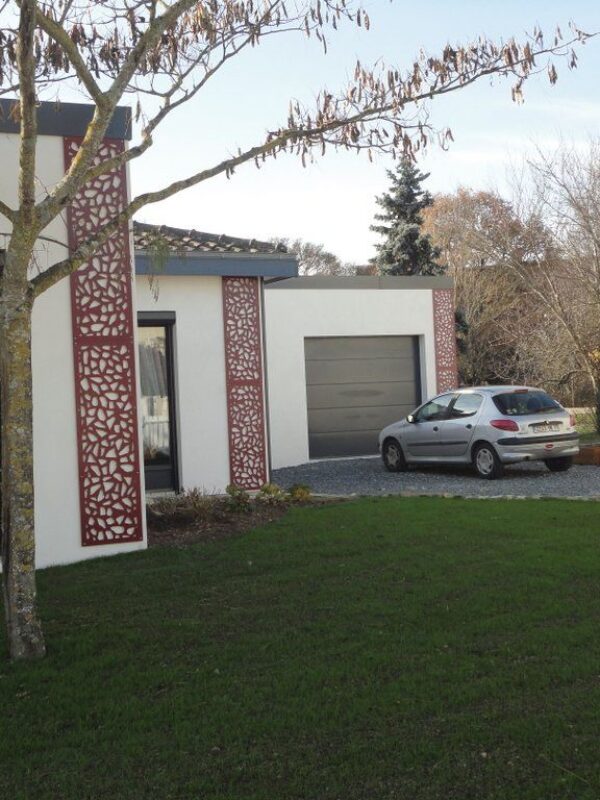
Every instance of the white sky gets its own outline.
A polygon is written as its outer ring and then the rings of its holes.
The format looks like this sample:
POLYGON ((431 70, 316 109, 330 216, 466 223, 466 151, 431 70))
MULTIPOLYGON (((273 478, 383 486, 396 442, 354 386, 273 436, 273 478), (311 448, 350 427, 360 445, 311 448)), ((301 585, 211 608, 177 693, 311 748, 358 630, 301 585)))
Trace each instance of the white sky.
MULTIPOLYGON (((284 122, 290 97, 309 101, 320 88, 343 86, 358 56, 364 64, 383 58, 387 63, 408 66, 421 47, 436 54, 447 41, 463 43, 485 33, 492 37, 519 35, 538 24, 549 34, 558 22, 565 32, 570 18, 583 30, 600 30, 600 4, 595 0, 541 0, 493 2, 489 0, 431 0, 419 5, 402 1, 372 0, 366 4, 373 24, 370 32, 347 29, 330 41, 329 55, 324 58, 317 44, 303 38, 273 39, 237 61, 195 101, 174 115, 156 138, 156 144, 131 171, 134 194, 153 189, 215 163, 236 150, 261 142, 265 131, 284 122)), ((371 165, 365 156, 331 152, 305 170, 293 155, 268 162, 259 172, 251 164, 240 169, 230 181, 219 177, 141 212, 137 218, 147 221, 253 238, 299 237, 322 244, 348 261, 364 264, 373 253, 373 235, 369 230, 375 210, 374 197, 387 188, 385 169, 393 166, 391 160, 382 156, 371 165)), ((543 75, 525 84, 525 105, 517 106, 511 102, 509 81, 481 84, 433 103, 431 120, 439 126, 450 125, 456 141, 447 153, 432 147, 419 166, 432 174, 427 184, 431 191, 451 191, 459 185, 506 190, 506 171, 536 147, 554 148, 561 138, 580 145, 600 131, 598 76, 600 72, 600 37, 579 50, 579 68, 572 72, 558 61, 559 82, 551 88, 543 75)))

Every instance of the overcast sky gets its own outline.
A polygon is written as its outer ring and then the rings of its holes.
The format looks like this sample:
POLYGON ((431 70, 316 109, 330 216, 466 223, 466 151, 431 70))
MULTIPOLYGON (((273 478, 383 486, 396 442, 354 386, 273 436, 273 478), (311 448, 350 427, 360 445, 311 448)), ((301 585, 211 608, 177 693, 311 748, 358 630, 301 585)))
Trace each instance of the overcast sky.
MULTIPOLYGON (((263 141, 265 131, 285 122, 290 97, 309 102, 320 88, 344 86, 358 58, 365 64, 381 59, 392 65, 409 66, 421 47, 435 54, 447 43, 466 43, 481 34, 494 38, 521 35, 538 24, 548 34, 560 23, 564 33, 571 18, 584 30, 600 30, 600 3, 596 0, 453 0, 430 0, 422 3, 399 0, 373 0, 366 4, 372 22, 370 32, 348 28, 330 38, 329 56, 324 57, 316 42, 299 38, 272 39, 231 64, 206 91, 166 123, 152 148, 132 170, 133 192, 159 188, 165 183, 211 165, 237 150, 263 141)), ((390 158, 380 157, 371 165, 364 155, 330 153, 303 170, 299 159, 289 155, 267 163, 259 172, 251 165, 239 169, 233 179, 216 178, 138 214, 140 220, 253 238, 298 237, 322 244, 346 260, 364 264, 373 254, 374 236, 369 230, 375 210, 374 197, 387 188, 385 170, 393 165, 390 158)), ((510 81, 484 82, 431 104, 432 120, 438 126, 450 125, 456 141, 446 153, 432 147, 419 166, 432 174, 427 184, 432 191, 451 191, 460 185, 482 188, 495 187, 506 193, 506 171, 536 147, 555 148, 561 138, 581 145, 591 136, 600 135, 600 99, 598 89, 600 70, 600 37, 579 48, 579 68, 571 72, 558 61, 559 82, 552 88, 544 75, 526 83, 524 105, 518 106, 511 101, 510 81)))

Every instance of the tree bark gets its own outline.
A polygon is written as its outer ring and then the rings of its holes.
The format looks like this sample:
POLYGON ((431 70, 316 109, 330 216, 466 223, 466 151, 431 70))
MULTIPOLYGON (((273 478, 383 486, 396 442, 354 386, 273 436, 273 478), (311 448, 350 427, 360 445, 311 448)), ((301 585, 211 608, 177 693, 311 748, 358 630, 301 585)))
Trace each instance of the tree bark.
POLYGON ((45 644, 36 606, 33 460, 31 341, 32 292, 26 280, 29 258, 25 255, 17 265, 11 257, 11 245, 4 268, 0 298, 0 358, 1 508, 2 529, 1 550, 3 591, 10 657, 14 659, 30 659, 45 656, 45 644), (21 276, 19 280, 10 280, 8 273, 21 276))
POLYGON ((593 374, 591 377, 591 381, 594 393, 594 398, 595 402, 594 404, 595 420, 594 418, 596 432, 600 434, 600 375, 593 374))

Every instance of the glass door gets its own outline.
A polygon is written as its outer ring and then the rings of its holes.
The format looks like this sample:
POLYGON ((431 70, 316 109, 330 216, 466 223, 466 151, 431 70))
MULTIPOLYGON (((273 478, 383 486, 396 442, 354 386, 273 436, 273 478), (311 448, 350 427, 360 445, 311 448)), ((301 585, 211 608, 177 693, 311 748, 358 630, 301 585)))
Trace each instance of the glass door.
POLYGON ((141 409, 145 479, 146 489, 178 490, 174 393, 173 354, 173 323, 165 321, 147 321, 140 320, 138 334, 141 392, 141 409))

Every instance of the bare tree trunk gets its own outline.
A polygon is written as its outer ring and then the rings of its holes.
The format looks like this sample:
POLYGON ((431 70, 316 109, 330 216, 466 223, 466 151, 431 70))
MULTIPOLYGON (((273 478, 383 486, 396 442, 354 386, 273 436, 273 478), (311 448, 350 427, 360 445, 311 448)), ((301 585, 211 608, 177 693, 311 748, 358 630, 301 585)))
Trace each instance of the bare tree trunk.
POLYGON ((0 298, 0 360, 1 496, 2 541, 1 548, 3 590, 10 656, 14 659, 28 659, 42 657, 45 653, 45 644, 36 606, 33 462, 32 387, 31 352, 31 315, 33 302, 26 278, 28 257, 21 259, 20 269, 6 262, 0 298), (8 271, 25 276, 18 281, 9 281, 8 271))
POLYGON ((595 418, 594 416, 595 428, 596 432, 600 434, 600 380, 596 379, 596 376, 593 375, 591 380, 593 388, 595 401, 594 406, 594 410, 595 418))

